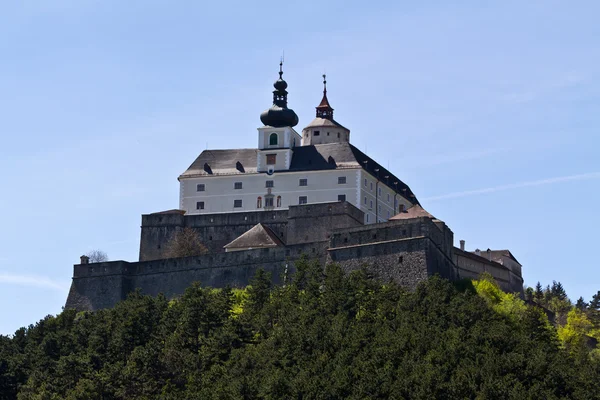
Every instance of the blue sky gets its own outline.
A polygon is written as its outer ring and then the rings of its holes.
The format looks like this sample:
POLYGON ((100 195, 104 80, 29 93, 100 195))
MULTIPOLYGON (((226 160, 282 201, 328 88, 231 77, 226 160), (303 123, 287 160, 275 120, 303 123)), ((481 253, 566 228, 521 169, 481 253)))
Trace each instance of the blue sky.
POLYGON ((178 177, 204 148, 255 147, 260 112, 270 106, 272 83, 276 78, 280 53, 285 49, 285 77, 289 85, 289 104, 300 117, 299 129, 310 121, 321 96, 321 73, 328 72, 328 95, 339 122, 351 129, 351 142, 389 168, 415 191, 424 207, 451 226, 457 241, 465 238, 468 249, 509 248, 523 265, 526 284, 562 282, 571 298, 589 298, 600 289, 599 266, 596 255, 600 194, 599 122, 600 90, 599 3, 595 1, 482 1, 378 2, 366 7, 367 2, 238 2, 75 0, 25 0, 0 4, 0 162, 2 225, 0 232, 0 333, 6 334, 61 310, 67 295, 73 264, 88 250, 101 248, 113 259, 137 260, 141 214, 178 207, 178 177))

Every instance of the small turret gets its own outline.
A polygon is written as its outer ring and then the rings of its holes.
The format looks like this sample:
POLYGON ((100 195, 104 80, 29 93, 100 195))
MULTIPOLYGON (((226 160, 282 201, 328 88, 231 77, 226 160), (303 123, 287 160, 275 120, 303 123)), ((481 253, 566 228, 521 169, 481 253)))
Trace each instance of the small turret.
POLYGON ((307 126, 303 129, 302 136, 302 145, 309 145, 335 143, 349 142, 349 130, 338 123, 333 118, 333 110, 327 98, 326 77, 324 73, 323 78, 323 96, 321 102, 316 108, 316 118, 307 126))

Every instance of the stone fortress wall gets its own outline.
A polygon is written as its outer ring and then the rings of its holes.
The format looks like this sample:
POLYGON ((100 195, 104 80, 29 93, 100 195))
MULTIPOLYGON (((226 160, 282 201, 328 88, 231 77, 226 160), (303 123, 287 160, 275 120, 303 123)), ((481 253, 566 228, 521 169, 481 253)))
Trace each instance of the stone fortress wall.
POLYGON ((73 281, 65 307, 80 310, 94 310, 113 306, 137 288, 149 296, 162 293, 169 298, 180 296, 192 282, 199 281, 203 286, 220 287, 242 287, 247 285, 258 269, 262 268, 270 273, 275 284, 281 283, 285 274, 293 274, 296 262, 302 257, 340 264, 346 272, 366 266, 375 276, 384 281, 393 281, 412 289, 420 282, 435 274, 450 279, 473 276, 474 270, 464 271, 454 263, 455 253, 452 231, 441 221, 429 218, 417 218, 364 225, 364 213, 346 201, 292 206, 287 210, 248 212, 186 216, 177 211, 144 215, 142 220, 139 262, 116 261, 103 263, 74 265, 73 281), (189 226, 197 231, 211 252, 202 256, 166 259, 163 252, 173 233, 189 226), (266 225, 285 242, 285 246, 225 252, 222 247, 259 223, 266 225))

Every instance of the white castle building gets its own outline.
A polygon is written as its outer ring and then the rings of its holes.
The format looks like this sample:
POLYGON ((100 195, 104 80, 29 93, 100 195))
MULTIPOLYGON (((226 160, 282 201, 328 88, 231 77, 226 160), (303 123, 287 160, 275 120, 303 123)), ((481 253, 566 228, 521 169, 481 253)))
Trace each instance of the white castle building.
POLYGON ((298 123, 298 117, 293 110, 287 107, 287 82, 282 79, 283 71, 280 63, 279 79, 274 83, 273 105, 262 113, 260 118, 264 126, 258 128, 258 148, 203 151, 185 172, 179 176, 180 186, 180 209, 185 211, 186 215, 240 212, 263 210, 286 209, 291 205, 337 201, 347 201, 363 211, 366 224, 386 221, 398 213, 418 203, 417 199, 408 186, 390 172, 350 143, 350 131, 333 119, 333 110, 327 98, 325 74, 323 97, 316 109, 316 118, 299 133, 294 128, 298 123))

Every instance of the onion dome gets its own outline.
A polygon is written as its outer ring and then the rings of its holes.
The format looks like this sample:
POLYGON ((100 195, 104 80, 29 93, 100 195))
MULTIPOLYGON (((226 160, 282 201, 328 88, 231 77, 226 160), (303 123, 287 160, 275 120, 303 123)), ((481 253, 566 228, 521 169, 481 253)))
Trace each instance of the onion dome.
POLYGON ((273 105, 268 109, 261 113, 260 118, 263 124, 267 126, 278 127, 292 127, 298 124, 298 117, 295 112, 287 107, 287 82, 282 77, 283 73, 282 68, 282 62, 280 62, 279 78, 273 85, 275 89, 273 92, 273 105))

